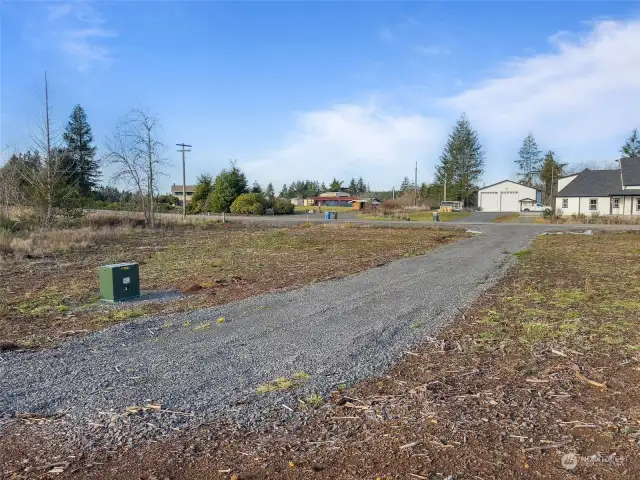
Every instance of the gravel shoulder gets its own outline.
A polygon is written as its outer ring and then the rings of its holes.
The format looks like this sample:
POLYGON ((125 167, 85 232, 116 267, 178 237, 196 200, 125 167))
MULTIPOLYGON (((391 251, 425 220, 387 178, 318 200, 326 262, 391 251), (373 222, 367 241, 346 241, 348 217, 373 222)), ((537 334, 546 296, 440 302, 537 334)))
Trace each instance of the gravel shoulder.
POLYGON ((315 391, 324 393, 340 384, 349 384, 384 371, 408 349, 433 334, 500 277, 514 258, 511 254, 524 248, 540 230, 484 226, 482 234, 437 249, 425 256, 409 258, 338 280, 316 284, 293 291, 263 295, 225 305, 177 314, 153 316, 64 343, 58 349, 46 352, 0 354, 0 425, 11 423, 14 416, 25 412, 58 416, 62 421, 55 428, 70 440, 112 445, 133 444, 189 426, 217 419, 256 425, 269 407, 287 413, 282 404, 291 404, 315 391), (299 382, 298 388, 260 395, 255 392, 262 385, 280 377, 294 378, 297 371, 311 376, 299 382), (162 405, 163 412, 154 412, 152 419, 133 417, 121 422, 127 407, 149 404, 162 405))

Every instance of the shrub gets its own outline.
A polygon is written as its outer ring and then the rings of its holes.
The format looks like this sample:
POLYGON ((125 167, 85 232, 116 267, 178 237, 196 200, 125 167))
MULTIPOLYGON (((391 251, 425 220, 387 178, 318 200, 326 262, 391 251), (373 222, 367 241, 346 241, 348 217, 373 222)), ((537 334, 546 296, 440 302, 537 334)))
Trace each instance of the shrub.
POLYGON ((274 214, 278 215, 293 214, 295 209, 294 205, 289 201, 285 199, 278 198, 273 202, 272 207, 274 211, 274 214))
POLYGON ((11 245, 13 237, 12 231, 0 227, 0 258, 4 256, 8 256, 14 251, 11 245))
POLYGON ((9 232, 13 232, 19 229, 18 226, 19 228, 18 222, 7 216, 1 215, 0 216, 0 230, 5 230, 9 232))
POLYGON ((267 201, 262 194, 256 193, 247 193, 238 196, 231 205, 231 212, 235 214, 258 215, 264 214, 267 205, 267 201))

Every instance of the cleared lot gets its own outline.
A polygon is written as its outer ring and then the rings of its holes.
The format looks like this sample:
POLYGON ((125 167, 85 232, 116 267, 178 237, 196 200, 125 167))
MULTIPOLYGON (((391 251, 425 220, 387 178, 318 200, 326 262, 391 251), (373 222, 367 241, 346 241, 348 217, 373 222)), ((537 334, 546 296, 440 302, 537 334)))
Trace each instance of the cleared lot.
POLYGON ((465 237, 464 231, 425 229, 395 229, 348 225, 319 225, 305 224, 284 228, 207 223, 199 227, 174 227, 156 231, 126 228, 68 230, 55 232, 55 238, 48 234, 39 239, 53 245, 49 251, 28 258, 0 260, 0 341, 26 347, 52 346, 62 338, 82 334, 152 313, 188 311, 201 307, 217 305, 263 293, 332 278, 338 278, 400 258, 422 254, 430 249, 465 237), (134 260, 140 264, 142 290, 149 292, 185 292, 183 296, 170 302, 130 303, 119 309, 108 308, 98 303, 98 265, 134 260))
POLYGON ((484 296, 451 327, 440 332, 384 375, 347 389, 338 389, 329 403, 318 407, 300 405, 285 424, 261 432, 207 427, 179 438, 120 455, 101 454, 97 460, 106 464, 80 468, 75 475, 98 478, 106 474, 123 478, 151 475, 174 478, 300 479, 317 478, 446 478, 590 478, 611 479, 640 477, 638 446, 640 431, 639 323, 640 238, 636 232, 588 236, 549 236, 538 238, 531 249, 517 251, 518 268, 484 296))

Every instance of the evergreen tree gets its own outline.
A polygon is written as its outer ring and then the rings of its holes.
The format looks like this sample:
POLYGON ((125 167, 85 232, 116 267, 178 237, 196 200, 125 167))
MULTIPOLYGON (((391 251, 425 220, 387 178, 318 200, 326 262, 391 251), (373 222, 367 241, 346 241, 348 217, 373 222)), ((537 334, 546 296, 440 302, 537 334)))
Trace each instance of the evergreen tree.
POLYGON ((635 157, 640 157, 640 138, 638 134, 638 129, 633 129, 631 136, 627 140, 623 146, 620 151, 624 158, 635 157))
POLYGON ((557 162, 555 152, 549 150, 546 154, 542 163, 542 167, 540 171, 540 179, 544 186, 545 197, 544 201, 550 205, 555 211, 555 207, 553 204, 557 187, 558 178, 563 175, 563 171, 567 164, 561 164, 557 162))
POLYGON ((197 179, 197 184, 190 202, 188 206, 190 213, 197 214, 203 211, 205 204, 213 189, 213 179, 211 175, 207 174, 200 174, 197 179))
POLYGON ((401 193, 405 193, 411 189, 412 185, 408 177, 406 175, 400 185, 400 191, 401 193))
POLYGON ((319 192, 322 193, 327 191, 327 188, 324 182, 323 181, 319 189, 319 192))
POLYGON ((521 178, 521 183, 530 187, 533 187, 534 183, 534 179, 537 175, 542 161, 541 152, 531 132, 525 138, 519 152, 519 159, 514 162, 519 166, 519 171, 518 173, 521 178))
POLYGON ((288 189, 286 184, 283 184, 282 188, 279 194, 279 198, 285 198, 285 199, 289 198, 288 193, 288 189))
POLYGON ((251 193, 262 193, 262 189, 260 185, 257 181, 254 181, 254 182, 251 189, 251 193))
POLYGON ((73 110, 68 123, 65 129, 64 136, 65 146, 71 162, 70 169, 70 175, 71 181, 78 189, 79 193, 83 196, 88 196, 91 190, 97 185, 97 181, 100 176, 99 165, 98 161, 95 159, 96 147, 92 146, 93 139, 91 127, 87 120, 86 114, 84 110, 80 105, 76 105, 73 110))
POLYGON ((478 134, 473 129, 464 113, 454 127, 445 146, 440 158, 440 165, 436 166, 435 183, 443 187, 446 180, 447 186, 447 200, 453 199, 463 201, 466 205, 470 204, 477 190, 477 184, 484 170, 484 153, 478 139, 478 134))
POLYGON ((273 200, 275 196, 275 193, 274 188, 272 183, 269 183, 265 191, 265 193, 266 197, 270 200, 273 200))
POLYGON ((363 194, 367 192, 368 190, 367 186, 364 181, 363 178, 364 177, 359 177, 358 181, 357 182, 357 193, 359 194, 363 194))
POLYGON ((358 187, 355 178, 352 178, 349 184, 348 191, 349 189, 349 194, 352 196, 356 196, 358 193, 358 187))
POLYGON ((223 170, 216 178, 214 182, 212 191, 207 200, 205 206, 205 210, 219 213, 224 212, 229 212, 232 203, 240 194, 248 193, 246 175, 236 166, 235 162, 231 162, 231 168, 223 170))
POLYGON ((332 181, 329 186, 329 190, 333 192, 336 192, 341 191, 342 187, 342 181, 338 180, 334 177, 332 181))

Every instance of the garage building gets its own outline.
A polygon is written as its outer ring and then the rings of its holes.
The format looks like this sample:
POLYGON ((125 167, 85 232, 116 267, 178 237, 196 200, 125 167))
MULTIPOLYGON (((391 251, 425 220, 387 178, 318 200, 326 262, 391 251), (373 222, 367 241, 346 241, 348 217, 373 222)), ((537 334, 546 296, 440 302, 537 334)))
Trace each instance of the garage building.
POLYGON ((538 197, 538 193, 536 189, 509 180, 505 180, 485 187, 478 191, 478 206, 481 211, 492 212, 520 212, 525 206, 535 202, 538 197))

